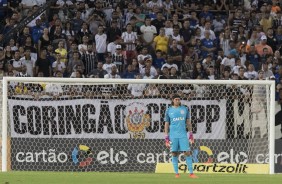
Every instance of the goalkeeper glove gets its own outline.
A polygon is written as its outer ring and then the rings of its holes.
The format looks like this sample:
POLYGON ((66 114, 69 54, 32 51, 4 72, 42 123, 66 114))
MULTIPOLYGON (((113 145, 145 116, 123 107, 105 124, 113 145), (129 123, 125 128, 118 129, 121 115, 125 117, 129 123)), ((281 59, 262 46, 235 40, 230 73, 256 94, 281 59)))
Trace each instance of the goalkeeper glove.
POLYGON ((165 137, 165 146, 168 148, 170 148, 170 143, 169 136, 167 134, 165 137))
POLYGON ((194 139, 193 134, 192 132, 189 132, 189 137, 188 135, 190 144, 193 144, 194 143, 194 139))

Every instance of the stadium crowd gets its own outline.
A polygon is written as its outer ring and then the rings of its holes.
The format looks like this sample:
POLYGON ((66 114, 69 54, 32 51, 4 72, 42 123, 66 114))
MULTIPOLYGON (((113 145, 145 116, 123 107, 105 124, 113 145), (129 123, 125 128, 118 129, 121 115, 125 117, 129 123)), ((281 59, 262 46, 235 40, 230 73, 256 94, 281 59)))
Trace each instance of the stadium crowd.
POLYGON ((281 0, 131 0, 58 0, 53 3, 48 11, 38 16, 6 43, 2 41, 6 34, 14 28, 20 21, 36 12, 41 5, 45 4, 47 0, 10 0, 6 5, 1 1, 0 16, 5 21, 0 28, 0 67, 2 75, 7 76, 30 77, 69 77, 146 79, 167 79, 256 80, 275 79, 277 84, 277 100, 282 94, 282 47, 282 23, 281 0))

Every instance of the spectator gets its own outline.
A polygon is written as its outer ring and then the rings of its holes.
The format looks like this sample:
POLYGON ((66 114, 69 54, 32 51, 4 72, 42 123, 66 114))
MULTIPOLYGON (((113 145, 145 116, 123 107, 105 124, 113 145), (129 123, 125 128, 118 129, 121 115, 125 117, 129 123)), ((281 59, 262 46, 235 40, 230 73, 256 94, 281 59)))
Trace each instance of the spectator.
POLYGON ((270 16, 269 12, 264 12, 266 13, 262 14, 262 17, 259 23, 261 23, 259 24, 263 27, 263 31, 266 33, 268 29, 272 27, 273 21, 272 17, 270 16))
POLYGON ((267 38, 267 42, 266 44, 270 46, 274 52, 277 48, 278 42, 275 37, 274 34, 273 28, 271 27, 270 29, 269 27, 266 34, 267 38))
POLYGON ((14 39, 10 39, 9 43, 9 47, 10 46, 12 51, 14 51, 19 50, 18 46, 15 44, 15 40, 14 39))
POLYGON ((258 77, 258 73, 254 70, 254 66, 251 64, 248 65, 248 69, 244 74, 244 76, 249 80, 256 80, 258 77))
POLYGON ((92 71, 92 70, 97 68, 97 62, 98 62, 96 54, 93 50, 93 45, 92 44, 88 44, 87 49, 87 50, 82 56, 82 62, 84 63, 85 69, 85 75, 89 75, 87 74, 92 71))
POLYGON ((201 28, 201 39, 208 38, 212 40, 215 40, 216 39, 215 34, 213 30, 211 30, 211 22, 207 21, 204 23, 204 26, 202 30, 201 28), (209 37, 206 37, 206 33, 209 32, 209 37))
POLYGON ((217 80, 217 78, 215 74, 214 66, 209 66, 209 68, 207 70, 207 79, 212 80, 217 80))
POLYGON ((239 71, 241 67, 246 68, 245 65, 242 65, 241 60, 240 58, 236 58, 235 65, 232 69, 231 72, 232 74, 236 73, 235 74, 239 75, 239 71))
POLYGON ((20 34, 20 36, 17 41, 17 44, 18 42, 20 46, 25 45, 25 42, 26 38, 32 36, 30 35, 30 31, 29 27, 25 26, 27 27, 24 27, 22 34, 20 34))
POLYGON ((53 71, 53 75, 54 77, 57 76, 58 71, 59 72, 63 74, 65 72, 66 68, 66 66, 64 62, 63 63, 61 59, 61 55, 60 53, 56 53, 56 58, 57 58, 55 62, 53 62, 52 67, 53 71))
POLYGON ((157 33, 157 34, 161 34, 160 33, 161 28, 163 28, 165 24, 165 19, 164 21, 163 13, 160 11, 158 11, 157 13, 156 20, 155 18, 152 22, 152 25, 155 26, 157 33))
POLYGON ((146 46, 150 46, 153 42, 155 35, 156 37, 157 32, 156 27, 153 25, 151 25, 151 19, 148 17, 146 17, 145 20, 145 24, 140 27, 140 30, 142 34, 141 37, 144 45, 146 46))
POLYGON ((44 28, 43 30, 43 34, 38 41, 38 51, 40 54, 40 49, 45 48, 43 49, 47 49, 47 46, 51 44, 51 40, 49 36, 49 32, 48 28, 44 28))
POLYGON ((184 60, 184 62, 181 66, 180 72, 181 76, 181 79, 193 79, 193 75, 194 65, 192 58, 188 56, 186 56, 184 60))
POLYGON ((105 61, 104 54, 106 53, 107 45, 107 36, 104 32, 104 29, 102 25, 99 25, 98 28, 98 32, 95 36, 95 41, 97 56, 98 61, 102 61, 103 62, 105 61))
POLYGON ((258 76, 257 80, 265 80, 264 76, 264 72, 261 70, 258 71, 258 76))
POLYGON ((278 48, 281 47, 282 43, 282 25, 279 25, 276 32, 275 37, 278 43, 276 47, 278 48))
POLYGON ((52 76, 51 71, 52 71, 51 68, 51 64, 49 60, 47 58, 47 53, 46 49, 41 49, 41 52, 39 57, 36 62, 36 70, 35 74, 37 77, 40 70, 42 72, 44 77, 50 77, 52 76))
POLYGON ((107 73, 107 71, 103 69, 103 64, 102 62, 98 62, 97 67, 97 69, 92 70, 89 74, 88 72, 88 76, 91 78, 104 78, 104 77, 107 73))
POLYGON ((212 57, 212 54, 208 54, 206 58, 202 61, 203 69, 205 70, 209 70, 209 67, 212 66, 214 67, 215 66, 215 62, 212 57))
POLYGON ((170 44, 172 49, 173 43, 174 39, 175 40, 177 44, 177 49, 179 49, 182 53, 184 43, 184 39, 183 38, 179 33, 179 26, 175 25, 173 27, 173 33, 170 37, 170 44))
POLYGON ((111 68, 111 72, 105 75, 104 78, 108 79, 111 78, 111 79, 116 78, 121 78, 119 74, 118 76, 118 73, 117 68, 114 64, 111 68))
POLYGON ((231 70, 235 65, 235 59, 233 54, 232 53, 228 53, 230 54, 226 57, 224 58, 223 59, 221 63, 221 73, 223 73, 223 71, 227 68, 229 68, 230 72, 231 70))
MULTIPOLYGON (((136 58, 136 54, 135 50, 136 48, 135 46, 135 42, 136 42, 138 38, 137 37, 137 33, 132 31, 132 26, 131 24, 127 24, 126 29, 126 31, 122 33, 123 44, 126 46, 125 52, 126 54, 126 59, 129 61, 134 58, 135 56, 136 58)), ((129 63, 131 62, 127 62, 129 63)))
POLYGON ((223 72, 223 75, 222 80, 231 80, 231 76, 232 76, 230 73, 230 69, 229 68, 225 68, 223 72))
POLYGON ((145 70, 146 68, 150 69, 150 76, 151 74, 154 78, 158 77, 158 75, 157 71, 153 65, 152 67, 152 59, 150 58, 146 58, 144 59, 145 61, 145 67, 141 69, 140 68, 140 72, 141 76, 144 76, 145 74, 145 70))
POLYGON ((79 53, 80 52, 73 52, 73 58, 71 59, 70 60, 67 65, 67 70, 68 74, 72 74, 70 73, 74 72, 75 66, 79 65, 79 67, 80 65, 82 69, 81 73, 83 73, 85 69, 85 68, 84 64, 80 58, 79 53))
POLYGON ((112 63, 112 57, 113 56, 109 55, 106 57, 106 61, 104 65, 103 63, 103 70, 107 71, 107 72, 109 75, 112 71, 112 67, 117 65, 113 64, 115 63, 112 63))
POLYGON ((165 28, 164 26, 165 31, 165 35, 168 37, 169 37, 173 34, 173 30, 171 21, 170 20, 166 20, 165 23, 165 28))
POLYGON ((113 65, 114 64, 116 65, 119 72, 122 73, 124 71, 126 64, 132 64, 130 63, 126 63, 125 57, 122 53, 122 47, 121 45, 117 45, 116 47, 116 51, 115 52, 112 56, 113 65))
POLYGON ((164 55, 161 50, 156 50, 156 51, 155 55, 156 53, 156 59, 155 57, 153 61, 153 65, 158 71, 158 69, 162 69, 161 68, 165 63, 166 62, 164 56, 164 55))
POLYGON ((161 70, 161 75, 159 75, 159 79, 169 79, 170 77, 169 68, 167 66, 163 66, 161 70))
POLYGON ((65 42, 63 41, 59 41, 58 46, 58 47, 55 51, 56 53, 60 53, 61 62, 67 63, 67 50, 65 48, 65 42))
POLYGON ((116 42, 117 38, 120 38, 122 34, 121 29, 117 26, 118 24, 117 25, 117 20, 114 20, 111 22, 111 26, 107 28, 109 29, 106 30, 107 36, 107 40, 109 43, 112 42, 116 42))
POLYGON ((152 58, 152 57, 148 52, 148 48, 144 46, 142 49, 141 53, 137 56, 138 61, 144 61, 145 58, 152 58))
POLYGON ((258 55, 256 49, 254 45, 251 45, 250 48, 250 50, 246 57, 246 58, 250 63, 254 65, 256 71, 258 71, 261 65, 261 62, 260 55, 258 55))
POLYGON ((206 78, 206 73, 203 68, 200 62, 197 62, 195 65, 193 73, 193 79, 202 79, 206 78))
POLYGON ((178 73, 177 68, 173 67, 170 69, 170 77, 168 78, 173 79, 178 79, 179 78, 179 74, 178 76, 177 71, 178 73))
POLYGON ((170 62, 176 64, 178 68, 180 68, 183 61, 182 58, 182 53, 180 49, 178 49, 177 44, 178 43, 177 40, 173 40, 172 43, 172 45, 168 52, 168 57, 167 61, 172 61, 170 62))
POLYGON ((79 11, 77 11, 75 15, 74 19, 72 19, 73 31, 74 29, 75 34, 78 34, 81 28, 84 21, 81 19, 81 12, 79 11))
POLYGON ((15 51, 14 58, 8 62, 11 64, 12 64, 13 68, 13 69, 15 72, 13 73, 17 74, 22 71, 23 64, 21 59, 20 61, 20 53, 17 49, 17 51, 15 51))
POLYGON ((212 24, 214 27, 214 29, 215 35, 219 35, 220 32, 224 31, 224 28, 226 23, 224 19, 221 18, 223 17, 219 14, 217 14, 216 13, 215 18, 212 23, 212 24))
POLYGON ((54 34, 51 38, 53 46, 54 46, 58 47, 57 46, 60 41, 64 41, 62 42, 66 43, 67 38, 65 34, 62 33, 62 29, 61 26, 56 26, 54 33, 54 34))
POLYGON ((135 71, 136 73, 140 73, 139 64, 136 58, 133 58, 132 63, 132 67, 134 72, 135 71))
POLYGON ((133 69, 131 64, 129 64, 128 66, 127 64, 127 68, 125 72, 123 73, 122 78, 129 79, 134 79, 136 74, 138 73, 135 73, 133 69))
POLYGON ((32 35, 33 43, 38 44, 39 39, 42 37, 43 33, 43 27, 40 25, 42 24, 40 19, 38 19, 37 18, 36 23, 34 27, 32 27, 32 35))
POLYGON ((268 62, 264 62, 262 65, 262 70, 261 70, 263 73, 263 78, 266 79, 270 79, 271 76, 274 76, 273 72, 270 70, 268 64, 269 66, 268 62))
MULTIPOLYGON (((72 23, 70 21, 66 21, 68 22, 65 22, 65 25, 62 31, 63 35, 64 33, 68 39, 73 38, 71 37, 75 37, 75 33, 73 29, 72 23)), ((81 40, 81 36, 80 34, 80 38, 81 40)))
POLYGON ((180 29, 180 34, 183 38, 183 42, 184 42, 183 44, 185 48, 185 52, 187 52, 187 47, 190 43, 190 41, 194 33, 193 29, 191 28, 190 27, 190 23, 189 19, 185 19, 183 24, 183 28, 180 29))
POLYGON ((82 23, 82 28, 79 30, 77 34, 80 40, 82 40, 83 37, 86 36, 92 40, 92 34, 88 27, 88 24, 85 22, 82 23))
POLYGON ((213 19, 213 15, 209 10, 210 6, 209 8, 209 5, 204 5, 204 6, 201 13, 199 14, 199 18, 205 18, 207 20, 212 21, 213 19))
POLYGON ((78 45, 78 49, 81 55, 84 55, 82 54, 86 53, 88 44, 89 44, 89 37, 87 36, 83 36, 82 39, 82 43, 78 45))
POLYGON ((145 73, 143 77, 143 79, 153 79, 154 77, 155 76, 151 75, 151 71, 149 67, 145 67, 145 73))
POLYGON ((165 53, 167 53, 168 49, 169 39, 169 37, 165 36, 165 30, 166 29, 162 28, 159 31, 159 35, 154 38, 153 47, 155 50, 159 50, 165 53))
POLYGON ((35 69, 36 60, 32 57, 31 56, 31 52, 29 48, 28 47, 25 51, 25 56, 20 59, 22 63, 26 68, 27 72, 26 70, 27 74, 31 77, 34 77, 35 69))
POLYGON ((212 54, 215 50, 216 52, 216 46, 212 39, 210 37, 210 31, 208 30, 207 29, 204 33, 204 37, 205 38, 201 39, 201 51, 202 49, 201 55, 202 57, 206 57, 209 53, 212 54))

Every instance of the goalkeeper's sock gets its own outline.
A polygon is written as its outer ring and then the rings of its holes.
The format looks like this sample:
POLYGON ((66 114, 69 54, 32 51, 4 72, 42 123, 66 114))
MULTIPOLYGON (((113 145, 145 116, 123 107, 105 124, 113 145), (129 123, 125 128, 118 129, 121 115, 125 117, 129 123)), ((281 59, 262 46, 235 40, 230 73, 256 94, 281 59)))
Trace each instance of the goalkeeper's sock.
POLYGON ((178 156, 172 156, 172 162, 175 173, 178 174, 178 156))
POLYGON ((186 163, 188 167, 189 171, 190 174, 194 173, 193 172, 192 160, 192 156, 187 156, 186 159, 186 163))

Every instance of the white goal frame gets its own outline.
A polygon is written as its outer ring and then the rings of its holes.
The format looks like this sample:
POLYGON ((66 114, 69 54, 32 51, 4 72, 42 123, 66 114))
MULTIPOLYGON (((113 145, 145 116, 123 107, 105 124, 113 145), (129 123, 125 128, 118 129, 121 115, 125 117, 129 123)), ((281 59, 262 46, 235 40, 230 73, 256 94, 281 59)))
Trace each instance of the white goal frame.
POLYGON ((205 80, 169 80, 147 79, 112 79, 74 78, 42 78, 38 77, 34 78, 10 77, 3 77, 2 86, 3 84, 3 92, 2 124, 2 172, 7 172, 8 162, 8 115, 7 111, 8 101, 8 81, 23 82, 45 82, 68 83, 74 84, 77 83, 92 84, 94 83, 99 84, 112 83, 127 84, 125 83, 148 84, 152 84, 156 83, 161 84, 207 84, 211 85, 212 84, 216 85, 220 84, 227 85, 266 85, 271 87, 267 91, 267 96, 271 96, 267 100, 269 103, 269 126, 269 174, 274 174, 274 168, 275 138, 275 81, 267 80, 205 80))

